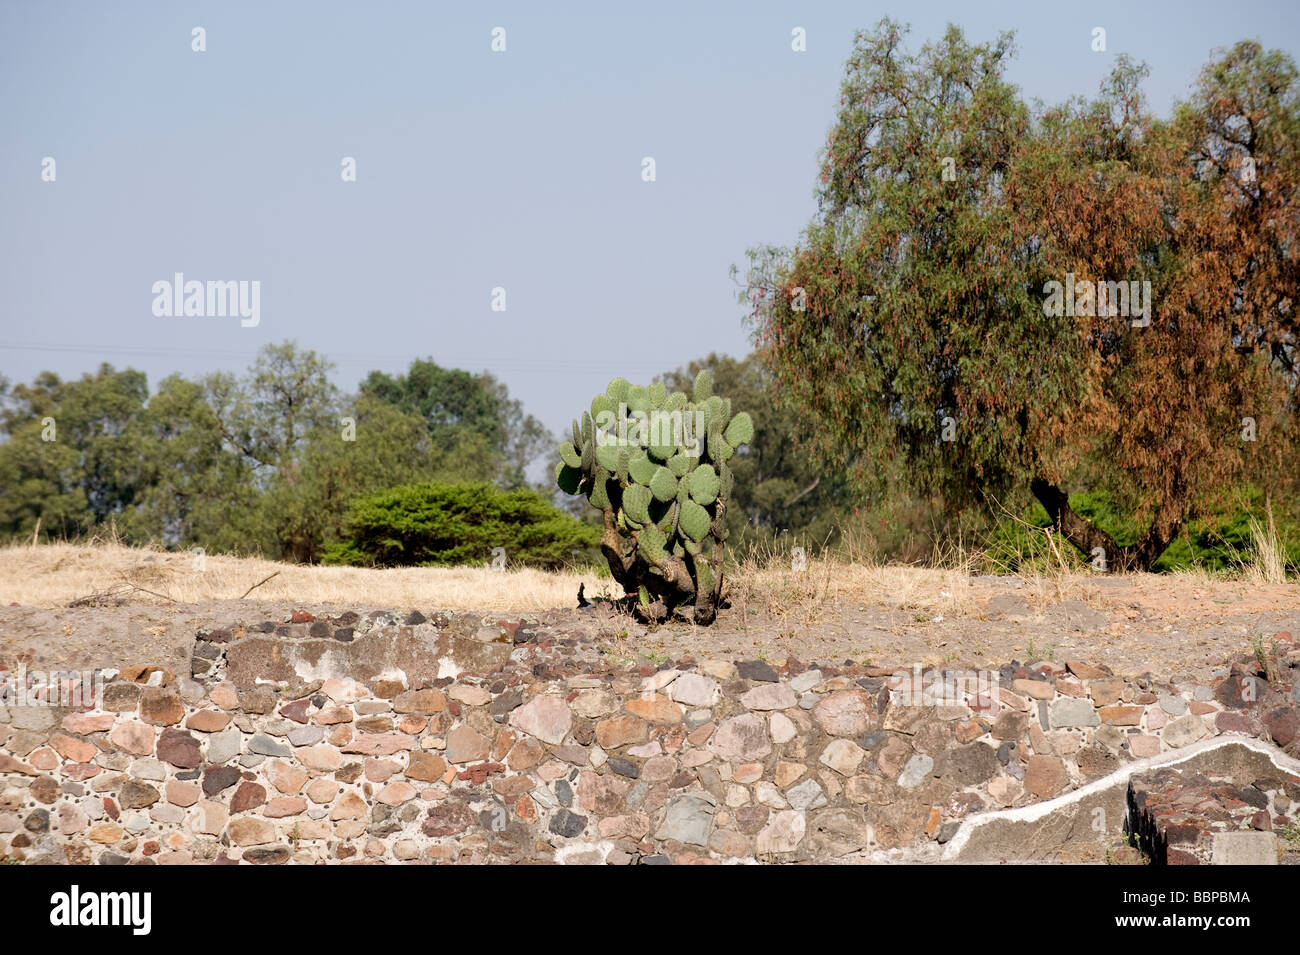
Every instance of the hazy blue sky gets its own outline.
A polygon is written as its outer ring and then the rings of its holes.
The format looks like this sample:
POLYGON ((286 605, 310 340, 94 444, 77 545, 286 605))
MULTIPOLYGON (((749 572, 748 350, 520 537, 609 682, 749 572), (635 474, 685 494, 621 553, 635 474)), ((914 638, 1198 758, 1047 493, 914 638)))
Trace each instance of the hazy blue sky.
POLYGON ((550 427, 562 427, 615 374, 641 381, 714 350, 740 355, 750 348, 728 270, 752 244, 790 244, 812 214, 818 150, 834 120, 842 68, 855 34, 888 14, 910 24, 913 49, 954 21, 978 42, 1014 28, 1020 50, 1009 79, 1048 103, 1094 93, 1118 52, 1149 62, 1148 97, 1160 113, 1185 94, 1214 48, 1252 37, 1296 55, 1300 4, 1285 2, 1069 3, 691 3, 591 4, 2 2, 0 34, 0 373, 20 382, 47 368, 74 377, 106 361, 147 371, 152 385, 167 373, 242 369, 262 344, 292 338, 336 361, 338 384, 351 390, 368 369, 402 370, 414 356, 497 375, 550 427), (261 322, 249 329, 236 318, 157 318, 151 286, 177 272, 189 279, 261 281, 261 322), (344 156, 356 157, 357 182, 340 181, 344 156), (658 181, 641 181, 643 156, 655 157, 658 181), (1107 30, 1106 53, 1089 48, 1095 25, 1107 30), (491 311, 491 289, 505 287, 507 311, 491 311), (790 50, 794 27, 806 29, 807 53, 790 50), (194 26, 206 29, 206 53, 190 49, 194 26), (506 29, 505 53, 491 52, 491 30, 506 29), (57 161, 55 183, 40 179, 45 156, 57 161))

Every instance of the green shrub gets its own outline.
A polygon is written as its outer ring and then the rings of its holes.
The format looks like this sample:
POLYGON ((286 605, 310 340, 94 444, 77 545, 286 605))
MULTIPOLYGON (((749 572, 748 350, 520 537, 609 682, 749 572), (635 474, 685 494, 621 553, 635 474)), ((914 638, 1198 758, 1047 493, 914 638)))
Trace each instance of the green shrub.
POLYGON ((387 567, 480 564, 493 560, 495 548, 503 548, 507 562, 552 569, 576 562, 592 560, 600 537, 597 531, 558 510, 537 492, 527 489, 503 491, 487 483, 459 484, 423 483, 392 488, 356 499, 350 506, 344 525, 343 540, 326 552, 324 563, 387 567))
MULTIPOLYGON (((1152 572, 1162 572, 1197 567, 1213 572, 1238 570, 1251 563, 1255 555, 1255 543, 1250 526, 1251 518, 1266 523, 1261 494, 1256 489, 1245 489, 1237 506, 1222 506, 1204 518, 1191 521, 1152 566, 1152 572)), ((988 551, 989 558, 999 568, 1014 572, 1055 563, 1043 536, 1021 522, 1007 520, 999 523, 988 551)), ((1069 503, 1073 510, 1110 535, 1121 547, 1137 541, 1144 529, 1105 492, 1095 491, 1070 496, 1069 503)), ((1277 520, 1284 562, 1291 567, 1300 567, 1300 527, 1282 517, 1277 520)), ((1047 512, 1035 501, 1024 512, 1023 521, 1035 528, 1046 528, 1050 523, 1047 512)), ((1060 539, 1058 546, 1063 557, 1073 566, 1084 567, 1089 560, 1060 539)))

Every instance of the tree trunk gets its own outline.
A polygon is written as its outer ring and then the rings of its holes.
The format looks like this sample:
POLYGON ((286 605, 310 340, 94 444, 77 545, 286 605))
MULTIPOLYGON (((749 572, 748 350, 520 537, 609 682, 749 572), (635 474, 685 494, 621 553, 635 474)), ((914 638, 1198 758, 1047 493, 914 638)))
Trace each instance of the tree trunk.
POLYGON ((1077 548, 1090 560, 1102 557, 1105 571, 1148 571, 1168 547, 1181 527, 1182 521, 1167 513, 1171 508, 1163 507, 1144 536, 1134 545, 1121 546, 1109 535, 1071 509, 1065 491, 1044 479, 1036 478, 1031 481, 1031 492, 1046 510, 1053 525, 1066 540, 1077 548))

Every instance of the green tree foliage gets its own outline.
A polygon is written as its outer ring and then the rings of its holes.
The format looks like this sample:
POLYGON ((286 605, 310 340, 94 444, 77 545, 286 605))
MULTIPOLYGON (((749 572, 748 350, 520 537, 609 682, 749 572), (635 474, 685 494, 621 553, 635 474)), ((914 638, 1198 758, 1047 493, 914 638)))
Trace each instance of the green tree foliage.
POLYGON ((405 375, 393 376, 375 370, 362 382, 361 392, 419 417, 437 446, 446 446, 459 436, 469 433, 479 436, 491 451, 496 469, 493 479, 506 488, 524 487, 527 483, 526 472, 528 465, 549 449, 555 440, 538 420, 524 412, 519 401, 511 398, 505 385, 486 372, 476 375, 463 370, 442 368, 430 359, 414 360, 405 375))
POLYGON ((953 510, 1032 491, 1065 537, 1087 554, 1101 546, 1111 568, 1150 568, 1188 521, 1206 511, 1215 494, 1246 482, 1273 484, 1294 448, 1294 323, 1288 290, 1295 290, 1297 101, 1293 69, 1285 58, 1242 46, 1207 71, 1197 98, 1165 123, 1147 113, 1139 92, 1143 68, 1121 58, 1099 98, 1033 114, 1003 76, 1013 48, 1010 35, 972 46, 956 27, 915 55, 902 49, 904 30, 886 19, 873 34, 860 34, 846 69, 839 114, 824 153, 817 216, 791 252, 767 246, 752 251, 748 291, 758 352, 781 391, 817 425, 816 446, 823 455, 849 468, 858 487, 877 487, 899 474, 922 496, 937 495, 953 510), (1149 324, 1131 302, 1129 313, 1079 302, 1057 312, 1048 307, 1049 282, 1068 283, 1149 281, 1149 324), (1069 506, 1068 487, 1111 493, 1143 530, 1125 545, 1069 506), (1245 195, 1233 195, 1226 178, 1249 147, 1259 175, 1245 195), (1245 443, 1238 434, 1245 414, 1259 422, 1258 441, 1245 443))
POLYGON ((348 511, 343 540, 326 554, 325 563, 368 565, 380 567, 450 565, 490 562, 496 548, 503 548, 507 563, 555 569, 578 560, 590 560, 599 537, 598 532, 559 511, 534 489, 506 491, 487 483, 455 484, 422 483, 388 489, 356 500, 348 511))
POLYGON ((518 476, 537 442, 537 425, 491 376, 446 372, 453 396, 446 401, 461 411, 420 412, 367 391, 346 397, 330 382, 330 362, 289 342, 264 347, 246 374, 216 373, 194 382, 173 374, 150 397, 144 374, 105 367, 69 383, 47 372, 30 385, 0 387, 0 535, 28 536, 39 523, 45 533, 74 538, 111 526, 125 541, 314 562, 342 538, 344 519, 354 499, 389 487, 422 482, 489 482, 518 476))
POLYGON ((135 505, 142 486, 139 424, 147 396, 146 376, 133 370, 117 371, 105 363, 94 373, 66 382, 52 372, 41 373, 31 385, 17 385, 8 390, 0 417, 0 432, 7 438, 0 446, 0 525, 11 534, 26 535, 33 532, 38 518, 46 531, 75 537, 109 521, 135 505))

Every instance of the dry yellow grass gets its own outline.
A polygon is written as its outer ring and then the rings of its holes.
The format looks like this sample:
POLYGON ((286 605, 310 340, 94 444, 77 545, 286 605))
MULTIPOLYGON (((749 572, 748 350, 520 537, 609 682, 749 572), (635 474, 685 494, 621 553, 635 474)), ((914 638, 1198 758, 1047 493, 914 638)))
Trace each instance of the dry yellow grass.
POLYGON ((162 601, 147 590, 181 603, 236 599, 267 576, 276 575, 247 594, 249 600, 391 607, 422 607, 454 610, 489 609, 507 612, 535 611, 575 606, 578 583, 585 583, 588 596, 609 592, 609 581, 589 575, 523 569, 495 571, 487 567, 375 569, 294 565, 253 558, 206 555, 200 564, 192 554, 143 550, 112 543, 94 544, 53 543, 0 547, 0 604, 48 607, 61 606, 96 593, 117 593, 146 603, 162 601))
MULTIPOLYGON (((585 584, 587 597, 620 597, 613 580, 590 574, 523 569, 493 570, 487 567, 373 569, 285 564, 254 558, 208 555, 199 564, 193 555, 132 548, 113 542, 80 544, 54 543, 0 547, 0 604, 56 608, 99 593, 148 605, 167 599, 183 605, 239 599, 256 584, 245 600, 372 607, 528 612, 575 607, 578 584, 585 584)), ((747 562, 728 574, 727 594, 744 621, 752 611, 807 626, 850 605, 905 611, 916 620, 981 617, 991 589, 1015 588, 1036 612, 1063 600, 1079 600, 1097 609, 1140 606, 1180 615, 1196 614, 1230 599, 1238 610, 1294 605, 1298 594, 1295 581, 1268 582, 1248 573, 1235 579, 1192 570, 1169 574, 1115 574, 1102 581, 1096 573, 1071 569, 1001 578, 999 585, 973 575, 969 559, 938 568, 808 558, 801 570, 775 557, 747 562)))

